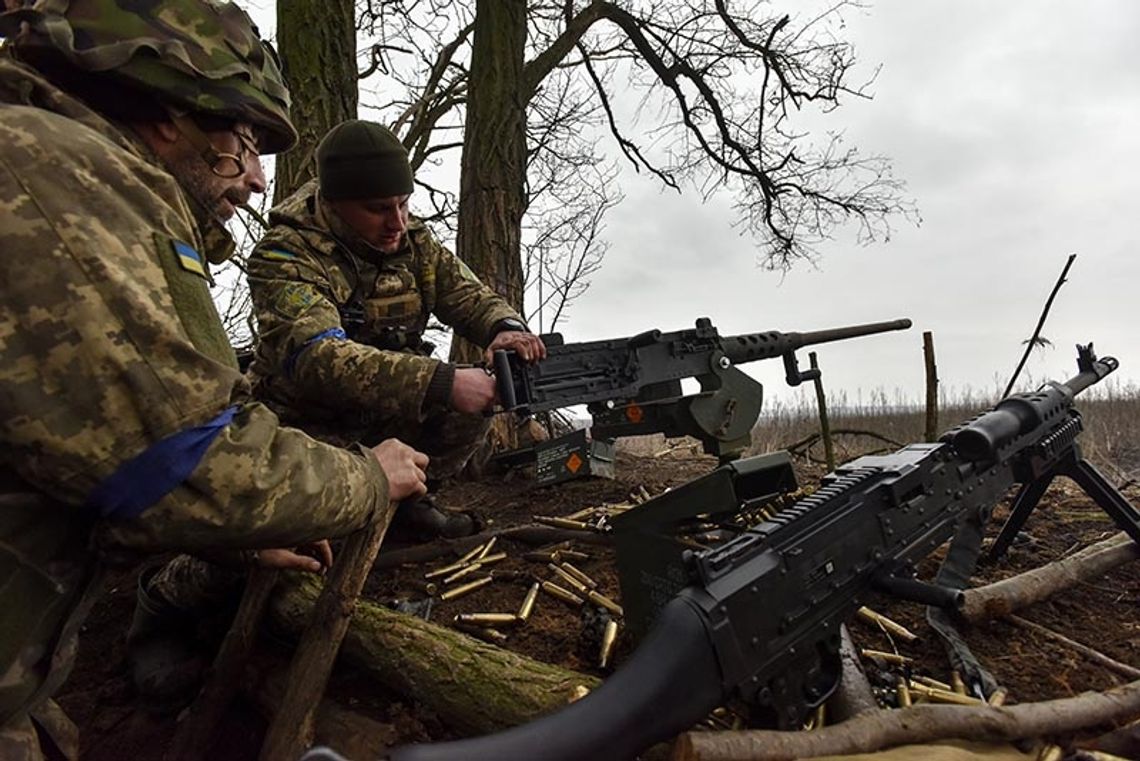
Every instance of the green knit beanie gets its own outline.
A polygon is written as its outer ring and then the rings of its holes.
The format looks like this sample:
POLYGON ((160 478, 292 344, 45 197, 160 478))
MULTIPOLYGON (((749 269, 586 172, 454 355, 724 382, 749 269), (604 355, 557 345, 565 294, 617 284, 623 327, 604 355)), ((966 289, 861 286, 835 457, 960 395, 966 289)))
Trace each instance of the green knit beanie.
POLYGON ((414 188, 412 171, 408 159, 408 152, 393 132, 381 124, 360 120, 350 120, 333 127, 318 146, 316 153, 320 192, 324 199, 333 201, 396 197, 411 194, 414 188))

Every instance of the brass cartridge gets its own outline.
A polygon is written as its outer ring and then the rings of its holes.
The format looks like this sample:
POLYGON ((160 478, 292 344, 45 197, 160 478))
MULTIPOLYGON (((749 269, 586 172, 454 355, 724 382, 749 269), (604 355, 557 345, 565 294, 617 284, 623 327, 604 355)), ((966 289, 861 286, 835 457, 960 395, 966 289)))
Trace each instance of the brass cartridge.
POLYGON ((568 562, 562 562, 558 566, 579 581, 583 585, 591 589, 597 589, 598 583, 585 573, 568 562))
POLYGON ((455 615, 454 622, 459 625, 477 627, 513 626, 519 623, 518 617, 512 613, 466 613, 455 615))
POLYGON ((861 656, 867 658, 876 658, 889 663, 902 664, 912 663, 913 659, 909 657, 887 652, 870 649, 862 649, 860 652, 861 656))
POLYGON ((558 528, 587 531, 593 530, 592 526, 584 522, 580 521, 548 516, 539 516, 535 515, 532 520, 540 524, 558 528))
POLYGON ((492 536, 484 546, 479 551, 475 558, 478 559, 485 559, 493 548, 497 540, 497 536, 492 536))
POLYGON ((605 668, 608 666, 618 632, 618 623, 612 619, 607 621, 604 630, 601 645, 599 660, 599 668, 605 668))
POLYGON ((458 598, 476 590, 489 583, 493 580, 491 576, 486 576, 445 591, 440 595, 440 599, 445 601, 458 598))
POLYGON ((968 695, 966 687, 959 672, 957 670, 953 670, 951 674, 951 679, 952 691, 961 695, 968 695))
POLYGON ((1008 690, 1003 687, 999 687, 990 695, 987 704, 991 706, 998 707, 1005 705, 1005 703, 1008 697, 1008 690))
POLYGON ((906 681, 903 677, 898 677, 896 685, 896 691, 899 707, 904 708, 911 707, 913 704, 909 688, 906 681))
POLYGON ((864 606, 859 608, 855 613, 859 618, 879 626, 890 633, 907 641, 914 641, 919 637, 903 626, 892 620, 864 606))
POLYGON ((543 581, 540 585, 541 590, 549 594, 573 605, 579 606, 583 604, 583 600, 575 594, 552 582, 548 581, 543 581))
POLYGON ((588 590, 586 593, 586 598, 595 604, 608 610, 618 616, 623 616, 623 611, 622 607, 612 600, 594 590, 588 590))
POLYGON ((575 592, 584 596, 590 589, 573 576, 559 566, 552 563, 547 566, 552 571, 575 592))
POLYGON ((534 607, 540 586, 536 581, 529 589, 517 614, 517 617, 522 623, 527 621, 534 607))

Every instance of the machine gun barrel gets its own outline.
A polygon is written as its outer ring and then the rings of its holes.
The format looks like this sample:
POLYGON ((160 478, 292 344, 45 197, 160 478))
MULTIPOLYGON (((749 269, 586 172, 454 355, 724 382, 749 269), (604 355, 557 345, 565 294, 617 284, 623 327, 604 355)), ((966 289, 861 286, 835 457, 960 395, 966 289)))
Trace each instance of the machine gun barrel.
POLYGON ((1042 422, 1066 411, 1071 406, 1075 396, 1117 369, 1118 363, 1114 357, 1095 358, 1091 345, 1078 347, 1078 374, 1064 383, 1049 383, 1034 392, 1013 395, 1001 401, 992 409, 948 432, 942 439, 952 443, 961 456, 973 462, 993 461, 998 459, 1002 450, 1021 436, 1036 429, 1042 422))
POLYGON ((909 329, 912 324, 908 318, 889 321, 806 332, 784 332, 774 331, 723 337, 722 342, 724 354, 735 364, 779 357, 803 347, 886 332, 909 329))

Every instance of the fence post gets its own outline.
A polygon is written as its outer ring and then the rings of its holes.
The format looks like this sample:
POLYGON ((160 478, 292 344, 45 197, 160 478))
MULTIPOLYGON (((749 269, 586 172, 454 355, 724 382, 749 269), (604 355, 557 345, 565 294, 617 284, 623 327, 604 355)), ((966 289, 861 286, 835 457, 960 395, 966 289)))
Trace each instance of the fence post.
MULTIPOLYGON (((821 379, 817 373, 813 382, 815 387, 822 439, 824 446, 826 463, 829 471, 834 470, 836 466, 824 391, 821 379)), ((817 356, 815 352, 809 352, 809 359, 811 370, 818 370, 817 356)))
POLYGON ((938 435, 938 381, 932 334, 929 330, 923 333, 923 349, 925 369, 926 395, 925 441, 934 442, 938 435))

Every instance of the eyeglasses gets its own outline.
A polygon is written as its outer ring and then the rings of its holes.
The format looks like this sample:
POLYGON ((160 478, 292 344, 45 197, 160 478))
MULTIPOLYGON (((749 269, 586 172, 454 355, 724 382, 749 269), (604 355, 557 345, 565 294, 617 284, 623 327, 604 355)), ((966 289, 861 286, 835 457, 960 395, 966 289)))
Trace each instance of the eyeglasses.
POLYGON ((255 162, 259 153, 255 138, 251 135, 234 129, 230 132, 237 138, 240 151, 236 154, 213 151, 211 170, 216 176, 227 179, 236 179, 246 173, 246 159, 253 155, 255 162))

